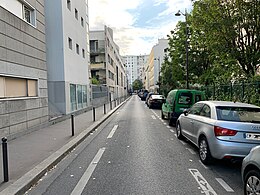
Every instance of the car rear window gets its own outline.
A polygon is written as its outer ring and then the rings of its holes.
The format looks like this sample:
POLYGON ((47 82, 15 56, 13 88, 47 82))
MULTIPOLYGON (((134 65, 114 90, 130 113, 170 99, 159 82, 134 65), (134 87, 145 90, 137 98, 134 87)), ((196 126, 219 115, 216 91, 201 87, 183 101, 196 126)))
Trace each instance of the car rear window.
POLYGON ((216 106, 217 116, 218 120, 232 121, 243 122, 249 122, 260 123, 260 110, 259 108, 241 107, 234 107, 218 106, 217 108, 216 106))
POLYGON ((184 93, 180 93, 178 101, 179 104, 183 104, 188 105, 192 103, 192 93, 188 93, 182 92, 184 93))

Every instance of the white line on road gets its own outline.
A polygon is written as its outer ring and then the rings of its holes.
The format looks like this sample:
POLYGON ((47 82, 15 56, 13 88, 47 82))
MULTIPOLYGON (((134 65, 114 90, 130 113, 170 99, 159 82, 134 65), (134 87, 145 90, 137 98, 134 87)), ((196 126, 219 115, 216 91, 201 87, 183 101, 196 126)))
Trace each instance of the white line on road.
POLYGON ((72 192, 71 191, 71 195, 80 195, 83 191, 89 180, 97 165, 97 164, 101 158, 105 150, 105 148, 101 148, 96 155, 92 161, 83 175, 72 192))
POLYGON ((217 195, 217 194, 214 190, 206 180, 197 169, 189 169, 190 172, 200 186, 200 187, 202 191, 205 195, 217 195))
POLYGON ((107 139, 109 139, 113 137, 113 135, 118 127, 118 125, 115 125, 108 136, 107 139))
MULTIPOLYGON (((186 143, 184 141, 180 140, 179 141, 184 145, 186 145, 186 143)), ((177 136, 177 135, 176 134, 176 136, 177 136)))
POLYGON ((215 178, 220 184, 227 192, 234 192, 234 191, 223 179, 219 178, 215 178))
POLYGON ((201 162, 201 160, 199 160, 200 164, 206 169, 209 169, 206 165, 201 162))
POLYGON ((174 130, 170 129, 170 132, 174 133, 174 130))
POLYGON ((190 148, 186 148, 190 153, 195 155, 196 154, 194 150, 190 148))
POLYGON ((166 127, 170 129, 171 128, 169 125, 166 127))
POLYGON ((157 118, 153 115, 150 116, 154 119, 155 119, 157 118))

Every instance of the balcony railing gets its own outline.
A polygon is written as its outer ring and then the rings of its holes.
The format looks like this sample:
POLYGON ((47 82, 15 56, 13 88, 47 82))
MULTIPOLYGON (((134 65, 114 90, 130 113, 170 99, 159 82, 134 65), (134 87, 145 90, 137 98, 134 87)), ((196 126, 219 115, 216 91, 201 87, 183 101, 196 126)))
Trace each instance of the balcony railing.
POLYGON ((90 54, 96 54, 105 53, 105 48, 101 48, 93 49, 90 48, 90 54))

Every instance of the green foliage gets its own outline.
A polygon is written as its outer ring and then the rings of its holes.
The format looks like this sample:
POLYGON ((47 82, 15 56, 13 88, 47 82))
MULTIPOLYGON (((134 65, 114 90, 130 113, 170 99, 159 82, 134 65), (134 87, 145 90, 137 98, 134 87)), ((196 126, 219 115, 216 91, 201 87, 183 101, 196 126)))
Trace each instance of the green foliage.
POLYGON ((196 0, 193 5, 193 9, 191 13, 186 15, 186 21, 177 23, 176 29, 172 30, 168 36, 169 44, 169 52, 162 67, 161 76, 161 87, 164 91, 168 91, 172 88, 180 88, 185 86, 185 79, 186 69, 185 65, 186 61, 185 43, 186 39, 186 24, 188 27, 188 33, 189 49, 188 56, 189 61, 188 65, 189 69, 189 86, 210 84, 215 83, 220 85, 225 81, 230 81, 253 80, 258 79, 256 75, 260 65, 260 1, 252 0, 196 0))
POLYGON ((142 81, 137 79, 137 80, 134 81, 132 85, 133 90, 139 90, 143 88, 143 84, 142 81))
POLYGON ((97 85, 101 84, 100 83, 100 82, 96 77, 92 77, 91 79, 91 83, 97 85))

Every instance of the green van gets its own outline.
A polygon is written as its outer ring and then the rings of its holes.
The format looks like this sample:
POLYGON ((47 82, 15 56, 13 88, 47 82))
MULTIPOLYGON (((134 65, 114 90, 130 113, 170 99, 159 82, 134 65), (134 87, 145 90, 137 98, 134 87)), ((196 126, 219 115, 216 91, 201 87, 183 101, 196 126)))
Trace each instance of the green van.
POLYGON ((167 96, 166 101, 162 106, 161 113, 161 118, 163 119, 167 118, 170 126, 175 125, 176 121, 180 115, 184 110, 189 108, 195 103, 199 101, 205 100, 205 96, 204 92, 196 90, 180 89, 174 89, 169 92, 167 96))

